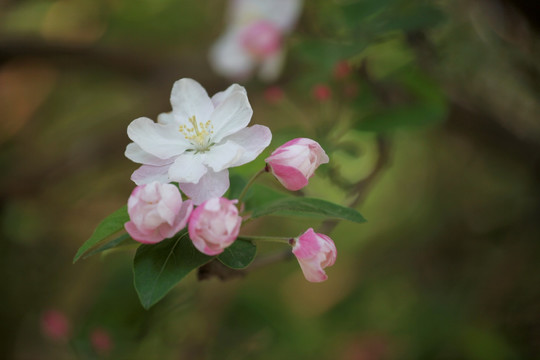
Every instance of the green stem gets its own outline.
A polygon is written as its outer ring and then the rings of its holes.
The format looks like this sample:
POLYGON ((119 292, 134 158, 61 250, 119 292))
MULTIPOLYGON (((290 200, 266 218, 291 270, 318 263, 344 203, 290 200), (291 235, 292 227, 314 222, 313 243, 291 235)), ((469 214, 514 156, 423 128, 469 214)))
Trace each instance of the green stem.
POLYGON ((241 204, 243 199, 250 187, 255 181, 259 176, 265 172, 268 172, 266 165, 265 167, 252 176, 252 177, 245 186, 238 198, 238 203, 241 204))
POLYGON ((291 238, 287 237, 282 237, 262 236, 254 236, 248 235, 250 236, 240 236, 239 239, 241 239, 253 241, 259 241, 276 242, 288 244, 290 244, 290 242, 291 238))

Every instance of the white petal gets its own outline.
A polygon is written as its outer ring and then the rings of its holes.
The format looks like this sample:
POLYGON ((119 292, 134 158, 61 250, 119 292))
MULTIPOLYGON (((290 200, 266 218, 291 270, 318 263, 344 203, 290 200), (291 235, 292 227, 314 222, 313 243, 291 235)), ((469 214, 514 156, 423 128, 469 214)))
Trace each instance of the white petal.
POLYGON ((157 118, 157 122, 160 124, 166 125, 175 123, 175 118, 173 113, 171 112, 166 112, 168 113, 163 113, 159 114, 157 118))
POLYGON ((259 70, 259 75, 260 79, 266 82, 270 82, 276 80, 281 73, 284 63, 285 53, 282 49, 270 56, 269 56, 262 61, 259 70))
POLYGON ((199 180, 198 184, 188 183, 180 183, 179 186, 182 191, 189 197, 190 197, 195 205, 199 205, 203 202, 211 198, 220 197, 226 192, 229 187, 229 174, 227 169, 216 173, 210 170, 199 180))
POLYGON ((224 77, 238 81, 246 80, 251 74, 255 65, 254 59, 246 51, 241 45, 239 36, 240 32, 240 29, 233 27, 228 30, 217 41, 211 48, 209 54, 209 61, 215 72, 224 77))
POLYGON ((132 174, 131 179, 135 184, 139 185, 148 184, 154 181, 157 181, 161 183, 166 183, 170 182, 168 175, 169 165, 164 166, 160 166, 142 165, 132 174))
POLYGON ((237 84, 232 84, 224 91, 219 92, 214 95, 211 99, 215 108, 216 107, 218 106, 233 93, 237 91, 239 91, 247 95, 247 93, 244 87, 237 84))
POLYGON ((212 137, 213 142, 218 143, 225 137, 234 133, 246 127, 249 123, 253 113, 251 106, 245 93, 237 91, 233 93, 216 108, 210 120, 213 126, 214 135, 212 137))
POLYGON ((127 130, 129 138, 135 142, 141 149, 150 154, 162 159, 168 159, 172 157, 183 153, 189 144, 174 125, 166 125, 158 124, 147 118, 138 118, 130 123, 127 130))
POLYGON ((242 156, 235 162, 229 165, 229 167, 239 166, 252 161, 270 144, 272 137, 271 131, 268 127, 261 125, 253 125, 253 126, 243 129, 236 133, 225 138, 224 141, 231 141, 241 146, 244 150, 242 156))
POLYGON ((231 141, 227 141, 227 142, 213 146, 208 152, 204 154, 204 158, 203 163, 210 167, 211 167, 214 172, 218 172, 228 168, 238 161, 242 157, 244 152, 244 148, 236 143, 231 141))
POLYGON ((198 122, 205 122, 209 119, 214 108, 210 99, 205 89, 196 81, 188 78, 183 78, 174 83, 170 99, 174 116, 183 123, 188 123, 188 119, 193 116, 195 116, 198 122))
POLYGON ((189 153, 191 154, 184 154, 176 158, 175 162, 170 166, 169 171, 169 178, 173 181, 185 183, 197 183, 201 178, 207 171, 207 167, 202 164, 200 156, 196 155, 189 153))
POLYGON ((170 164, 174 161, 174 158, 170 159, 161 159, 146 152, 138 145, 132 142, 127 145, 125 153, 125 156, 132 161, 136 163, 151 165, 156 166, 161 166, 165 165, 170 164))
POLYGON ((241 24, 262 19, 272 22, 284 32, 290 32, 297 21, 302 8, 302 0, 236 0, 231 3, 229 18, 232 23, 241 24))

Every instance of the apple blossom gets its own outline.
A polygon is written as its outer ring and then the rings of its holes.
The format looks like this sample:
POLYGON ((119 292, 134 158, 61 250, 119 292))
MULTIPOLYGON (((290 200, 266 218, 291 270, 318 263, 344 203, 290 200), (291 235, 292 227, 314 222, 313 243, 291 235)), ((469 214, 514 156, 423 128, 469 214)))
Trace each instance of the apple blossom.
POLYGON ((238 235, 242 221, 242 219, 238 214, 238 210, 236 206, 237 200, 231 200, 224 198, 213 198, 206 201, 195 209, 192 214, 189 221, 188 229, 190 237, 195 247, 203 253, 211 256, 219 254, 234 242, 238 235))
POLYGON ((306 232, 293 240, 293 253, 296 257, 299 263, 303 273, 306 279, 311 282, 321 282, 326 280, 327 278, 324 268, 331 266, 335 263, 337 252, 335 245, 331 238, 326 235, 319 233, 315 233, 313 229, 309 228, 306 232))
POLYGON ((299 16, 302 4, 302 0, 230 0, 229 5, 228 24, 225 32, 210 50, 210 62, 216 72, 223 76, 237 80, 243 80, 249 78, 255 69, 258 68, 258 75, 262 80, 271 81, 277 78, 283 65, 284 57, 283 40, 285 35, 291 32, 299 16))
POLYGON ((246 90, 241 86, 234 84, 210 98, 204 88, 197 81, 185 78, 175 82, 171 95, 172 112, 160 114, 157 123, 147 118, 139 118, 131 122, 127 131, 132 143, 128 144, 125 154, 130 160, 143 165, 133 173, 131 179, 138 185, 158 181, 163 183, 178 182, 181 190, 192 199, 197 206, 209 198, 222 196, 229 187, 228 168, 242 165, 255 159, 271 142, 271 132, 267 127, 259 125, 247 127, 253 112, 248 100, 246 90))
POLYGON ((159 242, 174 235, 179 231, 185 227, 194 205, 191 200, 183 201, 180 193, 177 187, 171 184, 164 184, 154 181, 149 184, 137 186, 133 191, 128 201, 128 213, 130 218, 129 222, 125 223, 125 228, 129 234, 133 239, 142 243, 151 244, 159 242))
POLYGON ((281 183, 287 190, 295 191, 305 187, 319 165, 328 163, 329 159, 322 147, 315 141, 306 138, 298 138, 289 141, 276 149, 269 157, 265 159, 269 169, 272 173, 281 183))

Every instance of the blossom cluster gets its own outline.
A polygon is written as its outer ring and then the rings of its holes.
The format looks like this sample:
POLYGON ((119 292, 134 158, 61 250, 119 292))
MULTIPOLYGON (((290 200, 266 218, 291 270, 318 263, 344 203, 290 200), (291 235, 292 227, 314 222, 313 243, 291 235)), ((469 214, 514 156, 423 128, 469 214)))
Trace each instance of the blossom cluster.
MULTIPOLYGON (((125 154, 128 158, 142 165, 130 177, 137 185, 128 200, 128 212, 130 220, 125 224, 125 229, 134 240, 146 244, 154 244, 172 237, 186 227, 194 247, 206 255, 215 256, 221 253, 238 238, 243 219, 239 200, 222 197, 230 186, 228 169, 245 164, 255 159, 270 143, 272 136, 269 128, 261 125, 248 126, 253 113, 245 88, 236 84, 210 97, 202 86, 194 80, 183 78, 174 84, 171 96, 172 112, 160 114, 156 122, 146 118, 137 118, 128 127, 128 136, 133 142, 127 146, 125 154), (183 200, 181 192, 188 198, 183 200)), ((322 148, 316 141, 305 138, 296 138, 280 146, 265 159, 265 171, 273 174, 286 189, 295 191, 305 187, 319 165, 326 163, 330 160, 322 148)), ((333 265, 336 258, 336 247, 329 237, 309 229, 303 234, 290 240, 293 254, 297 257, 307 281, 317 282, 326 280, 325 267, 333 265)))
POLYGON ((258 76, 264 81, 273 81, 278 77, 284 64, 285 54, 285 36, 291 32, 300 14, 302 6, 302 0, 233 0, 229 2, 226 31, 217 41, 210 50, 209 59, 212 66, 216 72, 230 79, 239 81, 248 79, 256 71, 258 76))

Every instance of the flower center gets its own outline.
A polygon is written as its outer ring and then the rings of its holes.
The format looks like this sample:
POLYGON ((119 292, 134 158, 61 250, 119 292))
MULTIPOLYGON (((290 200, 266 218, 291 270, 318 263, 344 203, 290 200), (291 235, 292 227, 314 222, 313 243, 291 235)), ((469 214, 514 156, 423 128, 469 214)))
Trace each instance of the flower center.
POLYGON ((190 141, 195 148, 196 152, 202 152, 207 151, 210 146, 211 146, 210 139, 211 134, 213 134, 213 127, 209 119, 206 123, 198 122, 198 124, 196 118, 197 117, 193 116, 188 119, 191 124, 191 127, 184 125, 180 125, 179 130, 184 136, 186 140, 190 141))

